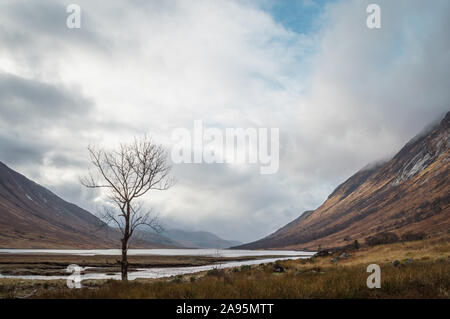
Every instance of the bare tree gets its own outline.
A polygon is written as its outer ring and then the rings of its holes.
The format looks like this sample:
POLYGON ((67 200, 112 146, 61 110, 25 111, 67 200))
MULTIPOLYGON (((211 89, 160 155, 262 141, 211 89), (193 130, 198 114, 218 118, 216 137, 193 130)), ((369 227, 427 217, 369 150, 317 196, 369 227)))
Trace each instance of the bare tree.
POLYGON ((167 153, 161 145, 154 144, 150 138, 145 137, 139 140, 135 139, 131 144, 121 144, 117 150, 110 151, 90 146, 88 148, 90 161, 95 169, 93 173, 90 169, 88 177, 81 179, 81 183, 88 188, 101 188, 106 190, 112 207, 106 208, 102 217, 103 221, 108 224, 114 223, 121 232, 122 253, 121 266, 121 276, 124 281, 128 280, 128 266, 127 255, 132 236, 137 228, 141 226, 147 226, 157 231, 161 230, 157 216, 150 210, 145 210, 143 202, 138 200, 150 190, 166 190, 173 185, 173 180, 169 177, 170 167, 167 163, 167 153))

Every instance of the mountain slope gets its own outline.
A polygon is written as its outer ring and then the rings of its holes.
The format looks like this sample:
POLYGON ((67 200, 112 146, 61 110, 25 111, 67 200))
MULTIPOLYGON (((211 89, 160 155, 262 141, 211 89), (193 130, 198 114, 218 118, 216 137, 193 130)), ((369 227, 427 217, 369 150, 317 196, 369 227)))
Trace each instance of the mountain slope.
MULTIPOLYGON (((107 227, 99 227, 104 225, 97 217, 75 205, 63 200, 47 189, 21 175, 0 162, 0 248, 107 248, 118 247, 119 239, 119 233, 114 229, 107 227)), ((156 244, 147 241, 137 240, 136 246, 149 248, 164 247, 164 245, 156 244)))
POLYGON ((180 244, 184 247, 195 248, 228 248, 232 246, 239 245, 241 242, 235 241, 225 240, 211 233, 203 231, 187 231, 176 229, 169 229, 162 234, 166 236, 172 240, 180 244))
POLYGON ((440 233, 447 232, 450 228, 450 188, 448 184, 450 155, 449 149, 450 141, 450 111, 441 122, 427 133, 416 137, 408 143, 388 162, 361 170, 339 186, 317 210, 305 213, 289 224, 263 239, 236 248, 249 249, 278 248, 305 249, 317 249, 319 245, 323 247, 339 247, 348 244, 349 239, 363 242, 366 237, 385 231, 391 231, 401 235, 409 232, 440 233))

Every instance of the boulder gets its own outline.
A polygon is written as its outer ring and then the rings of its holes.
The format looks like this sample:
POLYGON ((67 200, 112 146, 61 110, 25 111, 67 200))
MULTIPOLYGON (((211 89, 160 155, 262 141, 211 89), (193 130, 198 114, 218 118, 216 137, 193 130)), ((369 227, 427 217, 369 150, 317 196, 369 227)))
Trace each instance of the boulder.
POLYGON ((273 268, 273 272, 277 273, 281 273, 284 272, 284 268, 279 264, 274 264, 273 268))
POLYGON ((330 255, 332 253, 329 250, 325 249, 319 251, 313 256, 318 257, 322 257, 330 255))
POLYGON ((348 258, 350 256, 347 252, 343 252, 339 257, 340 258, 348 258))

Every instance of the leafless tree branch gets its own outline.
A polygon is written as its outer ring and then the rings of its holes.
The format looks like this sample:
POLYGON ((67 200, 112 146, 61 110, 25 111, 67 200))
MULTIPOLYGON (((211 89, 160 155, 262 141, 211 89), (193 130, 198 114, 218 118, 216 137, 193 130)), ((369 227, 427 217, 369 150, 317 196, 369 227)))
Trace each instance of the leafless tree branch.
POLYGON ((135 139, 131 144, 120 144, 117 150, 110 151, 92 146, 88 146, 89 158, 91 164, 95 170, 96 175, 89 170, 88 175, 79 181, 86 187, 104 189, 114 208, 106 208, 100 218, 106 223, 115 225, 120 231, 122 235, 122 279, 127 281, 127 271, 128 267, 127 254, 131 238, 137 228, 146 226, 158 232, 162 229, 158 221, 158 215, 153 214, 151 210, 145 210, 142 202, 136 200, 145 195, 151 190, 166 190, 174 185, 174 180, 169 175, 171 168, 167 162, 168 152, 160 145, 153 143, 151 138, 145 137, 141 139, 135 139))

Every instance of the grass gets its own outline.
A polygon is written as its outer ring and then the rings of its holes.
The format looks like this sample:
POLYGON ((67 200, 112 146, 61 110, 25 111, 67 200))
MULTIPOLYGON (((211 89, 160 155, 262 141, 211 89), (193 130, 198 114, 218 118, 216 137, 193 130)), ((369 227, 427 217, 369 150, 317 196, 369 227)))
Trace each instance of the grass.
POLYGON ((418 262, 396 268, 390 264, 381 265, 382 281, 381 289, 368 289, 366 285, 367 274, 365 266, 339 266, 332 268, 323 268, 319 267, 305 268, 301 271, 290 268, 284 273, 278 274, 273 273, 270 266, 266 266, 238 272, 222 271, 213 274, 209 274, 195 281, 188 281, 178 278, 176 280, 147 283, 138 281, 126 283, 118 281, 110 281, 97 288, 84 288, 80 290, 61 289, 40 294, 41 298, 348 298, 450 298, 450 276, 449 272, 450 262, 446 261, 418 262))
POLYGON ((34 295, 39 291, 44 291, 49 292, 53 290, 59 289, 63 289, 66 285, 65 280, 30 280, 16 279, 2 278, 0 281, 0 298, 28 298, 34 295))
POLYGON ((78 289, 56 288, 52 290, 42 290, 35 296, 41 298, 450 298, 450 244, 448 238, 438 238, 414 242, 378 246, 349 252, 351 256, 334 261, 330 259, 339 256, 340 252, 336 252, 333 256, 319 257, 308 260, 283 261, 278 263, 286 270, 281 273, 274 273, 272 264, 259 265, 248 267, 209 271, 199 274, 179 276, 174 278, 149 281, 142 280, 125 283, 117 281, 109 281, 104 284, 78 289), (370 263, 378 263, 381 267, 381 289, 367 289, 366 281, 369 274, 365 270, 370 263), (399 266, 392 265, 394 260, 399 260, 399 266))

